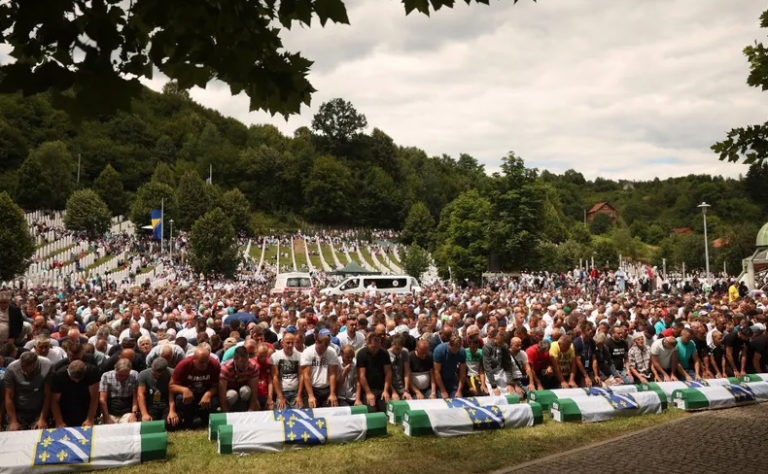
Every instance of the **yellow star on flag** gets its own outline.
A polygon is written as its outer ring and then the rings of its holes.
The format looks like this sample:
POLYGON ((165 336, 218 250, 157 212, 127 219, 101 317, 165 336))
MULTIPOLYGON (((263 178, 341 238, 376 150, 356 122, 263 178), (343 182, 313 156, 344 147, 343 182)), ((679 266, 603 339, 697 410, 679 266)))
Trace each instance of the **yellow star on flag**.
POLYGON ((47 448, 51 443, 52 445, 53 440, 49 435, 42 443, 43 446, 47 448))
POLYGON ((295 423, 292 418, 291 420, 286 423, 289 427, 290 428, 294 428, 292 427, 296 424, 295 423))
POLYGON ((296 434, 291 431, 288 436, 288 437, 290 441, 294 441, 296 438, 296 434))
POLYGON ((39 455, 40 461, 41 459, 44 463, 45 462, 50 458, 50 454, 46 451, 44 451, 39 455))
POLYGON ((63 462, 68 456, 68 454, 66 451, 62 450, 57 454, 57 458, 61 461, 63 462))
POLYGON ((324 422, 322 419, 318 419, 316 422, 316 425, 321 429, 323 428, 324 422))
POLYGON ((303 439, 305 443, 307 442, 310 437, 310 435, 306 432, 304 432, 302 436, 303 439))

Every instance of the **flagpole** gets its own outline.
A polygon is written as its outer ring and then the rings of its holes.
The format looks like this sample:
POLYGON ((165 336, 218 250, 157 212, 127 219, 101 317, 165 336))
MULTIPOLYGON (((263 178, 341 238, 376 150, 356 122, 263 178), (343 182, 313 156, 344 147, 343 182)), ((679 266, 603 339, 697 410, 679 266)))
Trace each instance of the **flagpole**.
POLYGON ((160 252, 162 256, 163 250, 163 244, 164 224, 164 198, 161 198, 161 240, 161 245, 160 252))

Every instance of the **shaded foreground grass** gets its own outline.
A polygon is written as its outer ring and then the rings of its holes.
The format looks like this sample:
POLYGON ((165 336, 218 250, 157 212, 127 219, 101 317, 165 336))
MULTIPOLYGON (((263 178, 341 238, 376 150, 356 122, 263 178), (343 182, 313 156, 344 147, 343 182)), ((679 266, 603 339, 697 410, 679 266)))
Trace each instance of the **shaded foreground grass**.
POLYGON ((661 414, 616 419, 600 423, 556 423, 547 415, 543 424, 532 428, 512 429, 485 432, 469 436, 449 438, 426 437, 418 438, 407 437, 400 428, 389 425, 389 436, 343 445, 330 445, 272 453, 253 454, 245 456, 217 454, 216 443, 208 441, 206 431, 169 433, 168 461, 156 462, 113 470, 120 473, 192 472, 337 473, 363 474, 403 472, 484 472, 503 468, 614 437, 633 431, 688 416, 685 412, 673 408, 661 414))

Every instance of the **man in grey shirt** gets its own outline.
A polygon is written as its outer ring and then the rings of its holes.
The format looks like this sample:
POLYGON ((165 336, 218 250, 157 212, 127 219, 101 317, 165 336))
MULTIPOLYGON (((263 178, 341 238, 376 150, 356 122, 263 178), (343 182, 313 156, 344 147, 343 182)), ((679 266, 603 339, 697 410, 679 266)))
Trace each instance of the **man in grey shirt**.
POLYGON ((47 359, 30 352, 25 352, 19 359, 11 363, 6 370, 4 379, 5 383, 5 406, 9 421, 9 431, 33 429, 46 429, 51 399, 50 379, 52 367, 52 363, 47 359))

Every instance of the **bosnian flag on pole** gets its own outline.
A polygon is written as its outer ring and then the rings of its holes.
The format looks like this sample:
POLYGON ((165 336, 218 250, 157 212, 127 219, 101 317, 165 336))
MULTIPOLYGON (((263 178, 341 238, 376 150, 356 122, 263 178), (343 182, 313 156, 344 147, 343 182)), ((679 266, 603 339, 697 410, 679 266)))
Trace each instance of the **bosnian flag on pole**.
POLYGON ((295 418, 251 424, 223 425, 218 428, 218 450, 220 454, 261 452, 273 452, 285 449, 292 449, 325 444, 337 444, 358 441, 373 437, 387 435, 386 415, 382 413, 373 413, 322 418, 295 418))
POLYGON ((759 402, 768 401, 768 382, 748 382, 741 384, 733 384, 729 385, 679 389, 673 393, 672 400, 678 408, 685 410, 691 410, 728 407, 759 402))
POLYGON ((470 407, 411 410, 403 415, 403 429, 406 435, 411 436, 436 435, 442 437, 458 436, 476 433, 482 431, 509 428, 528 427, 542 422, 543 417, 541 405, 535 402, 517 404, 470 407))
POLYGON ((365 405, 360 406, 344 407, 332 407, 312 409, 292 409, 268 411, 223 413, 215 413, 210 415, 209 426, 209 440, 215 441, 218 437, 218 427, 226 425, 255 425, 263 423, 288 420, 319 418, 353 415, 356 414, 365 414, 369 412, 365 405))
POLYGON ((404 413, 413 410, 424 410, 445 408, 474 407, 493 405, 500 405, 515 404, 520 402, 519 396, 515 394, 500 396, 490 396, 444 399, 430 399, 390 401, 387 405, 387 414, 389 423, 398 424, 402 422, 404 413))
POLYGON ((622 394, 613 394, 598 396, 589 396, 559 399, 552 404, 551 412, 554 420, 560 422, 574 421, 593 422, 605 421, 613 418, 625 416, 634 416, 651 413, 661 413, 666 406, 666 399, 664 395, 653 391, 622 394))
POLYGON ((529 395, 529 399, 540 403, 544 410, 549 410, 553 402, 561 398, 570 398, 588 396, 594 396, 607 395, 613 393, 621 394, 638 392, 638 388, 634 385, 617 385, 609 388, 594 387, 588 388, 574 388, 530 391, 529 395))
POLYGON ((158 240, 162 240, 163 231, 162 228, 162 210, 157 209, 150 210, 151 223, 153 231, 153 235, 154 239, 158 240))
POLYGON ((0 433, 0 473, 50 473, 80 471, 119 467, 153 460, 166 459, 167 435, 163 421, 33 430, 0 433))

